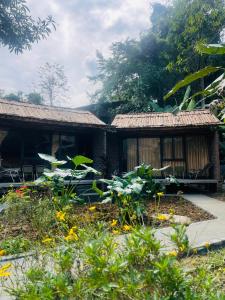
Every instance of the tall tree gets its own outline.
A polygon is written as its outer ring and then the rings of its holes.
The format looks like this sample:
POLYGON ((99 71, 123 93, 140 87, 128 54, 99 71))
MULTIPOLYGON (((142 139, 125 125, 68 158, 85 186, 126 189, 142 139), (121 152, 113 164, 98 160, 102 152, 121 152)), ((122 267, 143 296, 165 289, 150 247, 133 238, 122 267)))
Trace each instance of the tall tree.
POLYGON ((17 101, 19 102, 23 100, 23 92, 21 91, 16 92, 18 93, 10 93, 3 96, 4 99, 12 101, 17 101))
POLYGON ((22 52, 26 49, 30 49, 32 44, 39 41, 39 40, 47 37, 50 33, 52 28, 55 28, 55 24, 51 16, 49 16, 45 19, 41 19, 35 20, 30 14, 25 0, 0 0, 0 45, 7 46, 11 52, 13 51, 17 53, 22 52))
POLYGON ((225 4, 224 0, 174 0, 172 6, 168 12, 167 16, 169 29, 166 37, 171 47, 173 53, 170 64, 168 66, 169 69, 175 69, 181 73, 187 74, 198 70, 208 65, 209 61, 213 57, 200 55, 195 49, 198 44, 203 43, 208 43, 212 44, 220 42, 221 38, 221 33, 225 26, 225 4))
POLYGON ((112 55, 109 59, 105 59, 103 55, 98 52, 98 72, 97 76, 90 78, 95 82, 100 82, 102 86, 92 97, 93 100, 97 102, 104 102, 121 101, 125 104, 120 105, 120 110, 124 112, 131 111, 151 110, 152 105, 157 99, 162 105, 164 92, 168 90, 169 86, 175 82, 175 71, 172 75, 166 68, 168 61, 164 54, 167 50, 167 44, 164 39, 160 39, 151 32, 140 37, 140 40, 130 40, 113 44, 111 48, 112 55), (169 79, 165 82, 165 78, 169 79))
POLYGON ((44 100, 42 96, 41 97, 40 93, 34 92, 32 92, 26 95, 26 97, 28 102, 32 104, 40 105, 43 104, 44 100))
POLYGON ((68 90, 68 83, 67 78, 64 73, 64 68, 62 65, 55 63, 51 64, 47 62, 42 66, 40 67, 39 74, 39 82, 38 84, 41 90, 42 96, 43 94, 44 99, 46 99, 50 105, 51 106, 53 106, 57 104, 61 104, 65 99, 66 93, 68 90))
MULTIPOLYGON (((122 43, 116 43, 111 47, 112 53, 111 58, 105 59, 103 55, 98 54, 98 75, 91 79, 95 82, 101 83, 101 87, 92 98, 95 102, 110 102, 119 100, 124 102, 123 108, 128 111, 136 110, 141 111, 152 109, 155 98, 162 107, 163 105, 163 94, 178 80, 182 78, 190 72, 196 71, 204 67, 211 61, 213 65, 216 59, 211 56, 207 57, 196 52, 195 48, 199 43, 206 42, 220 43, 221 33, 225 26, 225 7, 224 0, 173 0, 171 5, 167 6, 158 3, 153 5, 153 9, 151 17, 152 26, 148 33, 140 36, 139 40, 128 40, 122 43)), ((179 104, 183 96, 182 90, 179 95, 174 95, 171 104, 175 103, 179 104)))

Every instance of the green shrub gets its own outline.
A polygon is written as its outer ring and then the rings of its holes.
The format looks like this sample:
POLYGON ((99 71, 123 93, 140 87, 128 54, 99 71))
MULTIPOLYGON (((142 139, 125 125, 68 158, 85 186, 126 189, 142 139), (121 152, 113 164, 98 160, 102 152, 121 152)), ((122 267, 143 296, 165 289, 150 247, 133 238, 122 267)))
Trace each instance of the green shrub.
POLYGON ((156 196, 158 192, 162 191, 162 186, 154 180, 153 175, 155 170, 149 165, 142 164, 134 169, 133 171, 127 173, 121 177, 115 176, 110 180, 102 179, 101 181, 107 184, 107 190, 108 191, 104 192, 98 189, 94 182, 93 188, 98 194, 105 199, 101 203, 107 203, 109 202, 116 203, 119 209, 119 220, 121 224, 144 224, 145 206, 146 200, 149 200, 156 196))
POLYGON ((106 299, 110 300, 118 299, 129 300, 127 299, 186 300, 198 300, 223 299, 221 294, 214 289, 212 278, 203 270, 199 269, 193 274, 183 270, 179 262, 175 256, 162 250, 160 243, 155 239, 154 234, 149 228, 135 229, 124 241, 123 246, 109 233, 104 230, 89 233, 83 230, 78 233, 80 239, 74 244, 67 244, 57 249, 52 253, 48 253, 44 259, 42 256, 42 265, 39 259, 35 265, 28 271, 23 279, 15 283, 15 288, 10 284, 7 289, 9 294, 13 295, 18 299, 50 299, 54 300, 73 299, 106 299), (44 260, 49 263, 43 263, 44 260))
POLYGON ((33 246, 34 246, 31 242, 31 241, 27 239, 20 235, 19 236, 12 238, 8 238, 0 242, 0 249, 5 251, 6 256, 8 254, 12 255, 22 253, 32 249, 30 248, 33 246))

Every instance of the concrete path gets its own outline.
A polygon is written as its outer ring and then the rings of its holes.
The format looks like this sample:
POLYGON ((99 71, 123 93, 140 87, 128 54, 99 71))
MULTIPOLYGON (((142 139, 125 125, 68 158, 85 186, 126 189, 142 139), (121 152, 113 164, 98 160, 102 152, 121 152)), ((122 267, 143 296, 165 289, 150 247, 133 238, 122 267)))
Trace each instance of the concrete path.
MULTIPOLYGON (((195 205, 215 216, 215 219, 211 220, 193 223, 188 227, 187 232, 191 246, 194 247, 199 247, 203 246, 207 243, 213 244, 225 241, 225 202, 200 194, 194 194, 190 195, 186 194, 182 197, 191 202, 195 205)), ((172 248, 172 244, 170 241, 168 236, 173 232, 173 229, 169 227, 165 228, 159 229, 156 232, 156 236, 162 243, 166 248, 172 248)))

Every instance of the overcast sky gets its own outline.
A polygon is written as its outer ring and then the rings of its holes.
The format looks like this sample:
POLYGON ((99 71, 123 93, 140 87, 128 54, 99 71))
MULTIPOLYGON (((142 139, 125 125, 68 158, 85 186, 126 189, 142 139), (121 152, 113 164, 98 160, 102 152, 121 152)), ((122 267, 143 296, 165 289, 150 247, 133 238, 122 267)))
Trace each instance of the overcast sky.
POLYGON ((75 107, 90 103, 86 92, 92 91, 92 86, 86 77, 89 75, 94 75, 96 71, 96 60, 95 56, 97 48, 100 52, 107 53, 110 45, 115 41, 121 41, 128 37, 138 37, 139 33, 144 31, 149 28, 150 24, 149 18, 150 10, 150 3, 155 0, 38 0, 29 0, 27 2, 33 16, 45 17, 49 14, 53 16, 57 24, 57 30, 51 34, 48 38, 34 45, 31 51, 26 51, 21 55, 16 55, 9 52, 7 48, 0 48, 0 88, 8 92, 20 90, 26 92, 31 91, 33 82, 36 82, 38 68, 46 62, 56 62, 62 64, 65 68, 65 73, 68 78, 70 89, 70 98, 69 103, 64 104, 75 107))

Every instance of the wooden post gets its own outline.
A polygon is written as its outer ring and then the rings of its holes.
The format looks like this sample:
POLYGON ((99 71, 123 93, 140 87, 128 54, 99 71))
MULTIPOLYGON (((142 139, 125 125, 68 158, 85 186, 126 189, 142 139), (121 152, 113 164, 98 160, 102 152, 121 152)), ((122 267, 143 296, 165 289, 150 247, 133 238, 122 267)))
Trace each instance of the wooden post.
MULTIPOLYGON (((9 131, 1 130, 0 131, 0 148, 1 146, 1 145, 6 136, 7 136, 8 132, 9 131)), ((2 160, 1 151, 0 154, 0 166, 2 166, 2 160)))
POLYGON ((219 148, 219 136, 217 131, 215 130, 213 134, 212 154, 213 170, 213 175, 214 179, 218 180, 219 182, 220 178, 220 165, 219 148))
POLYGON ((52 140, 51 155, 54 156, 55 156, 58 149, 59 149, 60 143, 60 136, 57 134, 53 134, 52 136, 52 140))

